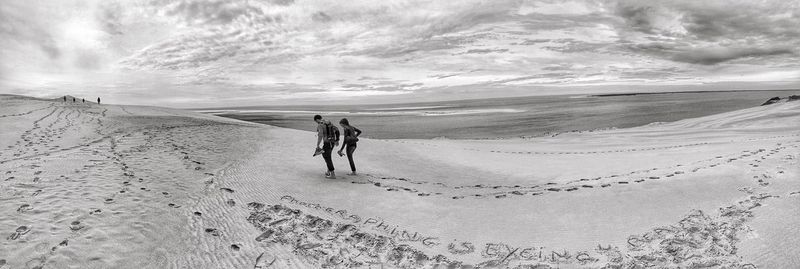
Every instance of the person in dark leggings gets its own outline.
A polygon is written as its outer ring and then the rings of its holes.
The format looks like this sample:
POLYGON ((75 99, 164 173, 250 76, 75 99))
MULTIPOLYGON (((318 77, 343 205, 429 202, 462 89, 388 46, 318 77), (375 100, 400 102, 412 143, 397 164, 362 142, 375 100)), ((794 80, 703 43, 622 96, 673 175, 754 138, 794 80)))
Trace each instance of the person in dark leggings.
POLYGON ((356 168, 353 159, 353 154, 357 147, 358 136, 363 132, 355 127, 350 125, 349 121, 345 117, 339 121, 344 133, 344 142, 338 153, 341 157, 343 155, 342 150, 346 150, 346 153, 350 166, 352 172, 348 175, 356 175, 356 168))

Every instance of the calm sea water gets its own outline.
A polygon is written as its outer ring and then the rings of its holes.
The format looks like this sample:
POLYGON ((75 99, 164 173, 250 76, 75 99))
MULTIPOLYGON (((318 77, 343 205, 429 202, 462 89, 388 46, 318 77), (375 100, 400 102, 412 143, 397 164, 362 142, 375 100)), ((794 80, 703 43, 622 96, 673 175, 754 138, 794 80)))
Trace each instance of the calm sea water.
POLYGON ((403 104, 343 106, 277 106, 207 109, 201 112, 253 122, 303 130, 314 131, 316 126, 312 119, 314 114, 319 114, 335 123, 344 117, 364 132, 363 136, 374 138, 451 138, 455 139, 472 138, 503 138, 544 135, 561 132, 591 130, 615 127, 620 128, 639 126, 655 122, 667 122, 737 110, 757 106, 774 96, 800 95, 800 90, 788 91, 753 91, 649 94, 614 96, 541 96, 403 104))

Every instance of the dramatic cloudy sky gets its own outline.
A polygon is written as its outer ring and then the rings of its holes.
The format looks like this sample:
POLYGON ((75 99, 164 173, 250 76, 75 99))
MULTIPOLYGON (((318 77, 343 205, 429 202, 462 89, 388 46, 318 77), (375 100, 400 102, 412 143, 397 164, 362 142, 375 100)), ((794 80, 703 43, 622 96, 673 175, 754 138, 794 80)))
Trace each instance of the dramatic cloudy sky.
POLYGON ((110 102, 183 106, 286 104, 312 102, 323 99, 338 102, 380 102, 588 92, 680 90, 799 88, 800 84, 800 0, 759 1, 755 0, 599 1, 492 1, 258 0, 147 0, 49 0, 3 0, 0 4, 0 93, 52 96, 67 94, 90 97, 103 96, 110 102))

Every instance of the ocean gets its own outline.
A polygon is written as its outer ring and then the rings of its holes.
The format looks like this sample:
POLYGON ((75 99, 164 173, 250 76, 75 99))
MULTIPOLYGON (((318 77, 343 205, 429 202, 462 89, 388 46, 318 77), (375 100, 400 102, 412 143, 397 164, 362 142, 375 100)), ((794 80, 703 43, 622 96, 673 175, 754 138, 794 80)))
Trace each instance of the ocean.
POLYGON ((350 123, 363 131, 362 137, 385 139, 486 139, 545 136, 564 132, 633 127, 658 122, 668 122, 737 110, 761 105, 769 98, 779 96, 800 95, 800 90, 782 90, 778 91, 734 91, 589 95, 538 96, 398 104, 357 105, 231 107, 227 108, 201 109, 196 111, 252 122, 302 130, 313 131, 317 128, 312 118, 316 113, 337 124, 341 118, 347 118, 350 123))

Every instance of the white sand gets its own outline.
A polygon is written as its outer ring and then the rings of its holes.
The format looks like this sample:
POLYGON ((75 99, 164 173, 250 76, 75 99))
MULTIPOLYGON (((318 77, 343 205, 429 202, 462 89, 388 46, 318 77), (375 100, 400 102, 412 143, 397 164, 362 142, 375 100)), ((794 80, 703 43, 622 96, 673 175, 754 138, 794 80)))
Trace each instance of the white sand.
POLYGON ((658 125, 588 133, 571 133, 549 138, 509 140, 361 140, 355 155, 360 176, 349 176, 346 158, 334 157, 339 179, 325 180, 323 159, 311 156, 315 140, 313 133, 260 125, 165 108, 67 103, 0 95, 0 268, 254 268, 366 267, 382 263, 388 267, 428 267, 438 264, 504 268, 538 264, 562 268, 649 265, 657 267, 711 266, 781 268, 800 267, 800 215, 800 102, 784 103, 658 125))

